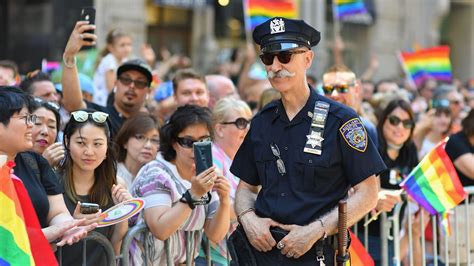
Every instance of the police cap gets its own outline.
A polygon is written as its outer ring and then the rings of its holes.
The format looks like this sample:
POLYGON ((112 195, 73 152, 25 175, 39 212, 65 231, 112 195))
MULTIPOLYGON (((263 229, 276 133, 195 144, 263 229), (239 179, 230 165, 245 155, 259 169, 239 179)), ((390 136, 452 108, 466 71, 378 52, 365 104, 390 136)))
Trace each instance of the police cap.
POLYGON ((261 51, 264 53, 273 53, 293 49, 299 47, 306 47, 310 48, 318 44, 320 40, 320 32, 315 29, 302 20, 297 20, 280 17, 274 17, 256 27, 253 33, 253 38, 255 42, 261 46, 261 51))

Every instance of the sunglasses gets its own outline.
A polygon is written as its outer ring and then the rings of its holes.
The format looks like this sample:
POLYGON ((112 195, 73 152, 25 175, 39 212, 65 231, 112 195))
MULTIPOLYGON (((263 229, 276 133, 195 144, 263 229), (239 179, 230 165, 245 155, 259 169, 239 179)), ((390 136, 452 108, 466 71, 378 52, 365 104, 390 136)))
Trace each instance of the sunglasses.
POLYGON ((155 146, 159 146, 160 142, 159 138, 155 137, 153 137, 149 138, 141 134, 137 134, 134 136, 136 140, 143 144, 147 143, 149 140, 151 144, 155 146))
POLYGON ((323 90, 325 94, 333 94, 331 93, 335 90, 339 93, 347 93, 349 89, 349 87, 355 85, 352 83, 350 84, 343 84, 329 85, 325 85, 323 86, 323 90))
POLYGON ((188 137, 182 137, 184 138, 178 137, 176 139, 178 144, 184 148, 193 148, 193 144, 197 142, 200 142, 211 141, 210 137, 206 137, 202 139, 196 140, 192 138, 188 137))
POLYGON ((275 55, 277 57, 279 62, 283 64, 286 64, 290 62, 293 54, 299 54, 307 52, 306 50, 299 50, 295 51, 285 51, 277 53, 266 53, 262 54, 259 56, 262 62, 266 65, 272 65, 274 60, 275 55))
POLYGON ((44 100, 42 98, 34 97, 34 101, 39 104, 39 105, 43 107, 48 108, 48 107, 56 111, 57 112, 59 112, 60 108, 61 107, 57 104, 56 103, 44 100))
POLYGON ((402 120, 398 117, 393 115, 391 116, 389 116, 388 119, 391 125, 396 126, 397 126, 401 123, 402 123, 404 128, 406 129, 410 129, 413 128, 414 124, 414 121, 410 119, 402 120))
POLYGON ((119 76, 118 79, 121 83, 127 86, 131 85, 133 82, 135 86, 135 88, 139 89, 143 89, 147 87, 148 87, 149 84, 148 81, 138 80, 134 80, 128 77, 124 76, 119 76))
POLYGON ((229 124, 233 124, 239 129, 247 129, 250 123, 250 121, 242 117, 239 118, 238 117, 235 121, 229 122, 221 122, 220 124, 228 125, 229 124))
POLYGON ((85 122, 91 117, 94 122, 99 123, 105 123, 109 115, 106 113, 98 111, 93 112, 79 111, 74 111, 76 112, 72 112, 71 114, 75 121, 80 122, 85 122))

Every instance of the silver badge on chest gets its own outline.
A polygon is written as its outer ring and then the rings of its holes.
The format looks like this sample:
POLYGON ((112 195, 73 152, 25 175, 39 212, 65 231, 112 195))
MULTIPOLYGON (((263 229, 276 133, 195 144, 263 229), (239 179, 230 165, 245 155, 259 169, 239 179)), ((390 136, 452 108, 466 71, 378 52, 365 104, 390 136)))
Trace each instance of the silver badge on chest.
POLYGON ((313 113, 308 112, 308 116, 312 118, 311 127, 310 127, 308 135, 306 135, 307 139, 304 149, 304 153, 309 153, 317 155, 322 155, 322 147, 324 139, 323 137, 325 124, 329 110, 329 104, 325 102, 321 101, 317 101, 315 104, 314 111, 313 113))

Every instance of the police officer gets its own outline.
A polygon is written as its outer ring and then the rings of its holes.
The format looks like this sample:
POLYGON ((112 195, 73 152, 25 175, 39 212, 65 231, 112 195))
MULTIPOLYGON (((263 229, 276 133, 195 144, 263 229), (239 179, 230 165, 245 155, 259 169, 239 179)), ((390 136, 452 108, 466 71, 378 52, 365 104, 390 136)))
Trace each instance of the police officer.
MULTIPOLYGON (((351 186, 354 192, 348 199, 348 224, 352 225, 375 206, 379 184, 376 175, 386 168, 358 116, 352 109, 315 93, 306 82, 306 70, 311 66, 314 55, 310 48, 320 42, 320 33, 303 21, 277 17, 269 20, 257 27, 253 33, 253 39, 261 48, 261 58, 272 86, 281 93, 282 99, 269 104, 254 117, 250 130, 235 157, 230 171, 241 179, 237 190, 235 207, 241 227, 234 234, 245 232, 254 260, 255 265, 319 265, 333 265, 334 253, 329 241, 337 230, 337 202, 346 196, 351 186)), ((238 253, 237 260, 244 259, 238 253)))

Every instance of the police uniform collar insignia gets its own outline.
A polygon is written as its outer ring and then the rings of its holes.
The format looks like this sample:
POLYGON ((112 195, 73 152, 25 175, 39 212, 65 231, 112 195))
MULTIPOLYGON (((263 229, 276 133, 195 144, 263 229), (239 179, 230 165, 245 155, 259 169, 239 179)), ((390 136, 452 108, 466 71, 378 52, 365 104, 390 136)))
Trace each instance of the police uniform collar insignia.
POLYGON ((341 132, 342 136, 348 145, 352 148, 360 152, 365 152, 368 146, 368 142, 367 133, 364 126, 359 118, 352 118, 346 122, 340 127, 339 131, 341 132))
POLYGON ((281 33, 285 32, 285 24, 282 18, 275 18, 270 22, 270 26, 271 34, 281 33))

